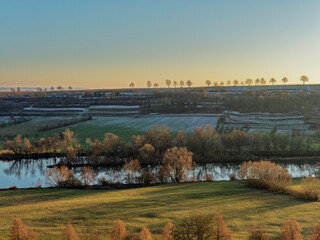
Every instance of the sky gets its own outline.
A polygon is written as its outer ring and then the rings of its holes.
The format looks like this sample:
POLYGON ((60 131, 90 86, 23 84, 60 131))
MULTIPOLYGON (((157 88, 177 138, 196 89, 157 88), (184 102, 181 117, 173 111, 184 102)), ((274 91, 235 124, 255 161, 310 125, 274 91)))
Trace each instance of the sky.
POLYGON ((314 0, 176 0, 54 0, 1 0, 0 5, 0 87, 47 87, 60 85, 87 88, 119 88, 128 87, 130 82, 134 82, 136 87, 145 87, 148 80, 159 83, 164 88, 166 79, 175 80, 191 80, 195 86, 203 86, 206 79, 218 82, 232 80, 244 81, 248 78, 254 79, 263 77, 267 79, 274 77, 279 83, 282 77, 286 76, 291 84, 298 84, 301 75, 308 75, 310 83, 320 83, 320 0, 314 0))

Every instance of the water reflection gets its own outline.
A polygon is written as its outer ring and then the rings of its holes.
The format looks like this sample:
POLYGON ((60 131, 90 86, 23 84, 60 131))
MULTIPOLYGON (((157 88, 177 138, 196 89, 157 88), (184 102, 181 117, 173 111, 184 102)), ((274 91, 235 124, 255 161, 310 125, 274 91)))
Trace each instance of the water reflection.
MULTIPOLYGON (((5 188, 11 186, 16 186, 19 188, 30 187, 34 187, 39 184, 46 187, 46 182, 44 176, 44 171, 46 171, 48 165, 53 165, 59 162, 59 159, 52 158, 50 159, 26 160, 6 162, 0 160, 0 188, 5 188)), ((190 172, 188 175, 188 179, 205 180, 207 174, 212 174, 214 181, 229 180, 229 174, 236 174, 240 168, 241 164, 237 163, 216 163, 214 164, 209 164, 197 165, 194 171, 190 172)), ((315 162, 311 163, 305 163, 301 164, 295 163, 281 163, 289 172, 294 178, 314 175, 315 169, 315 162)), ((120 167, 110 167, 106 168, 102 168, 94 169, 99 178, 103 176, 109 181, 114 182, 125 182, 125 175, 120 167)), ((158 166, 149 166, 147 171, 154 172, 158 172, 158 166)), ((82 169, 80 168, 73 169, 76 174, 82 169)))

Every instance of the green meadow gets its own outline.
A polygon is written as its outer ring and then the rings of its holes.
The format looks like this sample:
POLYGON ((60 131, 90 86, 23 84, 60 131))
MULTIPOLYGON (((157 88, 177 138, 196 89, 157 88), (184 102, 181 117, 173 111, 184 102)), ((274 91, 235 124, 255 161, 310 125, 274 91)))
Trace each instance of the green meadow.
MULTIPOLYGON (((79 234, 85 227, 91 227, 102 233, 103 239, 107 239, 107 234, 115 221, 119 219, 123 220, 128 230, 133 233, 138 233, 142 227, 148 227, 158 240, 162 229, 167 222, 171 221, 175 224, 193 214, 202 213, 214 214, 219 211, 224 219, 233 239, 246 239, 248 228, 253 224, 257 223, 265 226, 272 239, 277 239, 282 225, 288 218, 297 220, 302 226, 305 238, 320 219, 320 202, 314 202, 302 200, 286 195, 247 187, 240 182, 225 182, 213 182, 161 185, 152 187, 124 190, 80 190, 58 189, 28 189, 12 191, 0 191, 0 239, 8 239, 10 232, 10 228, 14 218, 20 218, 32 229, 37 232, 39 237, 47 240, 60 239, 60 233, 67 222, 71 222, 79 234)), ((298 187, 299 183, 297 179, 293 184, 298 187)))

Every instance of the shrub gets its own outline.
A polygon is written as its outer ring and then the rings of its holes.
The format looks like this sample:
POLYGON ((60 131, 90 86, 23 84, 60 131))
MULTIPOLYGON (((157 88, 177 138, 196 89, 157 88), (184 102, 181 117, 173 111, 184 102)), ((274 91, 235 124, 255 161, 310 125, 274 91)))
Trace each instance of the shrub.
POLYGON ((175 226, 171 223, 173 222, 168 222, 165 226, 162 231, 162 239, 165 240, 174 240, 174 236, 175 226))
POLYGON ((229 176, 230 181, 232 181, 236 180, 236 174, 232 173, 231 173, 227 176, 229 176))
POLYGON ((269 161, 258 161, 254 162, 250 161, 248 162, 244 162, 241 167, 239 171, 239 177, 246 180, 246 182, 249 186, 269 189, 273 191, 278 191, 283 192, 287 190, 289 185, 291 185, 292 180, 291 176, 285 168, 283 168, 276 164, 269 161))
POLYGON ((143 173, 142 171, 140 178, 142 183, 147 184, 149 184, 155 182, 156 178, 154 173, 148 171, 144 171, 143 173))
POLYGON ((313 200, 316 201, 320 199, 320 180, 319 178, 311 177, 306 177, 301 180, 301 184, 303 193, 305 198, 309 200, 313 200))
POLYGON ((141 166, 139 161, 137 160, 131 160, 130 162, 123 165, 122 169, 125 173, 126 178, 128 183, 132 183, 131 182, 136 180, 138 173, 140 173, 141 169, 141 166))
POLYGON ((320 220, 316 225, 314 231, 313 229, 311 239, 314 240, 320 240, 320 220))
POLYGON ((11 236, 10 240, 36 240, 37 238, 37 234, 32 231, 27 229, 26 225, 20 220, 22 219, 15 219, 13 223, 12 229, 11 232, 11 236))
POLYGON ((205 181, 207 181, 212 182, 213 180, 214 179, 213 174, 206 173, 205 176, 205 181))
POLYGON ((104 186, 108 185, 108 182, 105 176, 102 176, 102 177, 98 179, 99 185, 104 186))
POLYGON ((152 240, 152 235, 148 228, 143 228, 140 233, 140 240, 152 240))
POLYGON ((252 225, 254 226, 250 227, 248 232, 249 232, 248 240, 264 240, 268 239, 268 237, 264 227, 259 225, 252 225))
POLYGON ((52 168, 45 172, 45 175, 48 185, 58 186, 59 187, 63 187, 67 186, 71 176, 73 175, 71 170, 66 166, 61 166, 60 168, 56 166, 53 168, 52 168))
POLYGON ((298 240, 303 239, 302 234, 301 236, 302 229, 298 223, 294 220, 288 219, 282 227, 281 226, 280 240, 298 240))
POLYGON ((173 239, 177 240, 194 239, 213 239, 213 223, 212 219, 213 219, 211 215, 194 215, 189 218, 185 219, 174 229, 173 234, 173 239))
POLYGON ((96 178, 97 176, 92 170, 90 167, 84 166, 82 169, 81 173, 80 174, 80 178, 82 182, 83 185, 87 187, 87 186, 91 186, 90 185, 95 183, 96 182, 96 178))
POLYGON ((124 224, 121 220, 117 220, 114 225, 110 233, 109 234, 110 239, 113 240, 117 240, 122 239, 127 236, 127 234, 126 229, 124 224))
POLYGON ((72 225, 70 224, 72 223, 68 223, 64 230, 62 232, 61 239, 64 240, 78 240, 79 238, 72 225))

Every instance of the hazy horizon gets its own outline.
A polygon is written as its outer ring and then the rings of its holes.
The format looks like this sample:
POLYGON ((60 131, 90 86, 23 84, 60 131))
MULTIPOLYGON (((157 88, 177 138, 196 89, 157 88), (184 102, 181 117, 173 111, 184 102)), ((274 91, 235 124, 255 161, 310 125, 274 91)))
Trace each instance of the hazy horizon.
POLYGON ((69 0, 45 1, 36 0, 24 1, 15 0, 0 2, 0 87, 46 87, 62 85, 66 88, 70 85, 76 88, 127 88, 130 82, 134 82, 136 87, 145 87, 148 80, 159 83, 161 87, 165 87, 165 79, 180 81, 192 80, 195 86, 203 86, 206 79, 218 82, 232 80, 244 81, 248 78, 254 79, 264 77, 267 81, 273 77, 280 83, 282 77, 287 77, 290 84, 299 84, 301 75, 308 75, 310 84, 320 83, 320 72, 319 68, 320 58, 320 2, 316 0, 305 1, 291 0, 278 1, 274 0, 268 1, 235 0, 223 1, 170 0, 156 1, 139 0, 135 1, 100 1, 69 0))

